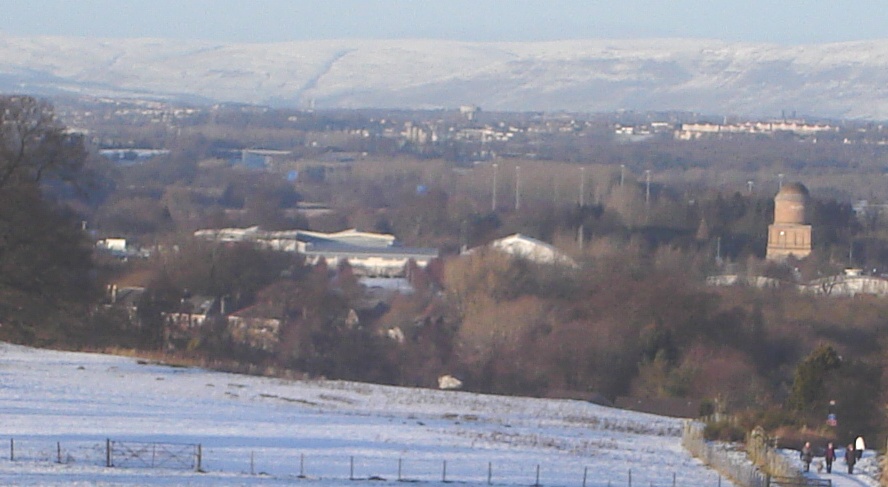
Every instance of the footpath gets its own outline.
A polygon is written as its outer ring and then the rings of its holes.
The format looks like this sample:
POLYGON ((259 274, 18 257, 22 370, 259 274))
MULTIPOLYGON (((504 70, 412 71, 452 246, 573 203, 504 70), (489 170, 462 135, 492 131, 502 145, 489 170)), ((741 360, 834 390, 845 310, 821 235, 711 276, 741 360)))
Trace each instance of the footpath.
MULTIPOLYGON (((828 474, 825 469, 824 457, 814 457, 810 470, 806 475, 806 477, 832 480, 832 487, 879 487, 879 471, 878 458, 875 451, 869 450, 865 451, 863 457, 854 467, 854 474, 847 474, 847 466, 843 458, 844 449, 841 453, 837 451, 837 458, 833 465, 832 472, 828 474), (823 467, 818 473, 818 467, 822 465, 823 467)), ((803 469, 802 463, 796 456, 800 469, 803 469)))

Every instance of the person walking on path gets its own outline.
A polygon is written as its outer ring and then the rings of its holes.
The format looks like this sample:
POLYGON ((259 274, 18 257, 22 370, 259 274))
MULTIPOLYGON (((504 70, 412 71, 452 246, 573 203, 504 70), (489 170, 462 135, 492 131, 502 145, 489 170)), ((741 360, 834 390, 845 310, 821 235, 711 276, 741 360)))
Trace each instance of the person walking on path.
POLYGON ((826 465, 826 472, 831 474, 832 467, 833 461, 834 463, 836 457, 835 452, 835 448, 832 442, 829 442, 826 448, 824 456, 826 465))
POLYGON ((857 459, 857 454, 856 456, 855 448, 853 443, 849 443, 846 449, 845 454, 845 461, 847 465, 848 470, 848 474, 853 474, 853 469, 857 459))
POLYGON ((813 459, 813 451, 810 442, 806 442, 803 447, 800 453, 800 459, 804 462, 805 466, 805 472, 808 472, 810 469, 810 465, 813 459))
POLYGON ((855 448, 857 461, 861 459, 864 451, 866 448, 864 440, 862 436, 858 436, 855 441, 855 448))

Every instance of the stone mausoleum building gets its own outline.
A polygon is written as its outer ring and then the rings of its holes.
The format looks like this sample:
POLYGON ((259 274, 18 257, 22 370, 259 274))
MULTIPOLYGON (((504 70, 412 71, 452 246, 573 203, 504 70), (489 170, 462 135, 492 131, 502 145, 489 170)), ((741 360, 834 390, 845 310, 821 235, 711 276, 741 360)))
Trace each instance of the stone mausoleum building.
POLYGON ((769 226, 766 260, 785 261, 791 254, 795 258, 800 259, 808 256, 812 250, 812 226, 808 224, 807 213, 807 207, 809 200, 809 193, 806 187, 799 183, 790 183, 783 185, 775 197, 774 223, 769 226))

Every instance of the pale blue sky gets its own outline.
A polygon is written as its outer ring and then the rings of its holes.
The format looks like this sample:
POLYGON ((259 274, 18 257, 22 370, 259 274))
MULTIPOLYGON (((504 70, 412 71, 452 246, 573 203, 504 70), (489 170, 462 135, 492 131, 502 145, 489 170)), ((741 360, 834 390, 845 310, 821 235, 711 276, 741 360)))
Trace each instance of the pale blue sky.
POLYGON ((153 37, 203 39, 239 42, 259 42, 347 38, 385 39, 400 38, 435 38, 478 41, 524 41, 561 39, 683 37, 796 44, 872 39, 888 39, 888 2, 882 0, 459 0, 0 0, 0 33, 16 36, 54 35, 88 37, 153 37))

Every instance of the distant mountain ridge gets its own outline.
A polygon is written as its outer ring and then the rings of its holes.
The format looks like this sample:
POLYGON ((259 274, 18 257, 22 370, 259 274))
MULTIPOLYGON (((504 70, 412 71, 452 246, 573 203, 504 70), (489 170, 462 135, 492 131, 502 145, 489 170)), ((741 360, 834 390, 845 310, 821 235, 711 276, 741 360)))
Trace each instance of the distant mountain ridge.
POLYGON ((330 40, 256 44, 150 39, 23 38, 0 35, 0 91, 44 95, 67 94, 188 100, 198 102, 235 102, 299 108, 450 108, 473 103, 486 110, 595 112, 621 110, 677 110, 713 114, 776 117, 782 112, 826 118, 888 119, 888 40, 793 46, 682 39, 627 40, 577 40, 548 42, 492 43, 433 40, 330 40))

